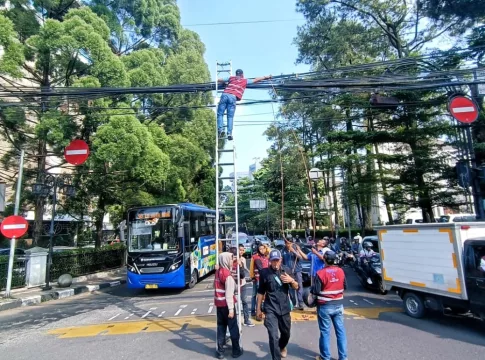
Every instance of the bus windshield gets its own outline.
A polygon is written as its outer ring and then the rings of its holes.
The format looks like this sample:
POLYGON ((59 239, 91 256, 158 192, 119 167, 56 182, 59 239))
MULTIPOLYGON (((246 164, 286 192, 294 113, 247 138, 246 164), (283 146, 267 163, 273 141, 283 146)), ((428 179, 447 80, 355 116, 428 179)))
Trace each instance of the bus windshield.
POLYGON ((130 214, 130 226, 129 252, 149 252, 158 251, 181 252, 181 239, 177 239, 176 227, 174 223, 174 219, 173 208, 157 208, 152 210, 146 209, 140 210, 134 213, 130 214))

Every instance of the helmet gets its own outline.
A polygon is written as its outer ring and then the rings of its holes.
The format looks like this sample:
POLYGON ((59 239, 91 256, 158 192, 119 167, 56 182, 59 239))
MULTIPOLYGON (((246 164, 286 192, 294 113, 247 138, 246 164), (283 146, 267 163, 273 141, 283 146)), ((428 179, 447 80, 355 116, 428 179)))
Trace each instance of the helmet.
POLYGON ((307 307, 311 308, 316 306, 316 298, 311 292, 309 288, 308 288, 304 290, 303 295, 303 301, 307 307))
POLYGON ((327 260, 334 260, 332 261, 336 260, 337 256, 335 252, 331 251, 327 251, 326 253, 325 251, 324 258, 327 260))
POLYGON ((371 248, 373 247, 372 243, 368 241, 367 241, 363 243, 363 247, 366 248, 370 247, 371 248))
POLYGON ((286 239, 291 241, 293 238, 294 237, 290 234, 288 234, 286 238, 288 238, 286 239))
POLYGON ((243 70, 241 69, 237 69, 236 72, 236 76, 240 76, 243 75, 243 70))

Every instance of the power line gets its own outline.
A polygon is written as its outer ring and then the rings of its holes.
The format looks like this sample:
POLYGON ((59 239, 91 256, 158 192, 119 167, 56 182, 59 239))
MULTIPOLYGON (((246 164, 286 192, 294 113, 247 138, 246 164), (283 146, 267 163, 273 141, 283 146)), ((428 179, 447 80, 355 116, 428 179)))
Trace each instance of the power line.
POLYGON ((209 23, 193 24, 185 25, 181 25, 185 27, 205 26, 209 26, 230 25, 248 24, 267 23, 287 22, 300 21, 305 21, 305 19, 280 19, 278 20, 265 20, 245 21, 227 22, 209 23))

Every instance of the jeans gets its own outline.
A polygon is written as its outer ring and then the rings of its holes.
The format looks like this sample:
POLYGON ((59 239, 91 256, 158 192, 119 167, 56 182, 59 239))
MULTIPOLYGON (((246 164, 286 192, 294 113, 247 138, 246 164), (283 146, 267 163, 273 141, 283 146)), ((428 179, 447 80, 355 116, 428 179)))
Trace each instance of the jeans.
POLYGON ((249 321, 249 311, 248 307, 247 298, 248 289, 245 284, 245 286, 241 286, 241 294, 240 294, 243 312, 244 319, 244 323, 248 323, 249 321))
POLYGON ((290 338, 291 328, 291 317, 290 313, 283 315, 277 315, 272 312, 267 312, 265 315, 264 325, 267 329, 269 337, 269 343, 271 355, 273 360, 281 360, 281 350, 286 348, 290 338))
POLYGON ((258 284, 255 280, 253 283, 253 289, 251 303, 251 312, 252 316, 255 316, 256 314, 256 305, 258 286, 258 284))
POLYGON ((237 316, 234 316, 231 320, 228 316, 229 312, 227 305, 226 307, 217 307, 217 352, 220 354, 224 354, 224 347, 226 340, 226 331, 228 327, 231 338, 232 344, 232 353, 236 354, 240 352, 240 335, 239 331, 238 326, 237 316))
POLYGON ((235 96, 231 94, 223 93, 220 99, 217 110, 217 123, 218 131, 222 133, 223 127, 223 116, 227 108, 227 133, 231 136, 233 129, 233 123, 236 107, 236 102, 237 100, 235 96))
POLYGON ((292 302, 294 306, 303 306, 304 302, 303 301, 303 285, 302 274, 301 272, 297 272, 295 273, 296 277, 296 282, 297 280, 299 286, 298 290, 290 289, 290 297, 292 302))
POLYGON ((344 324, 344 310, 343 305, 338 305, 327 304, 323 305, 319 305, 317 310, 318 324, 320 332, 319 344, 320 356, 322 360, 331 360, 330 349, 330 332, 331 322, 333 324, 337 338, 337 344, 339 357, 338 360, 347 360, 347 342, 344 324))

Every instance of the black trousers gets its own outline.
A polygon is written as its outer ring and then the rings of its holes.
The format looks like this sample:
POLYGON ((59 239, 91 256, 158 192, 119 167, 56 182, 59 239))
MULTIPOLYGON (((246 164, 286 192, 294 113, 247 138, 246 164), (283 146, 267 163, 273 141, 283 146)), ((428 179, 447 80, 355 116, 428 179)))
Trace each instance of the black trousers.
POLYGON ((265 315, 265 319, 264 324, 267 329, 269 337, 269 344, 272 357, 273 360, 281 360, 281 349, 285 348, 289 342, 291 329, 291 317, 290 313, 283 315, 278 315, 272 312, 267 312, 265 315))
POLYGON ((232 319, 228 318, 229 312, 227 305, 226 307, 217 307, 217 353, 223 354, 225 350, 224 349, 227 328, 229 328, 232 344, 232 353, 234 354, 240 352, 240 335, 238 327, 238 323, 236 313, 232 319))

